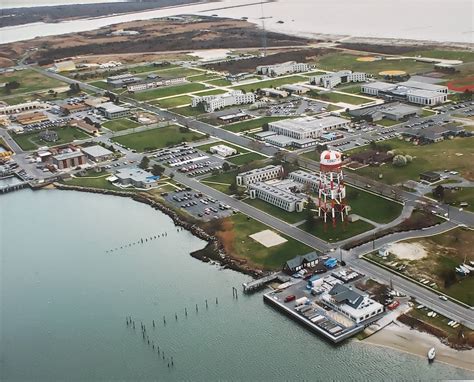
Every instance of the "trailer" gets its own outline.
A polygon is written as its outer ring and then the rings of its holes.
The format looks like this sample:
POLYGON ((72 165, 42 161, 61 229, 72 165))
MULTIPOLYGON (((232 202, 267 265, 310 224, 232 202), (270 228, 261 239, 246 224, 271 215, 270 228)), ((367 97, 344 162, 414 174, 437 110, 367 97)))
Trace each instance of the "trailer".
POLYGON ((306 304, 309 301, 308 297, 304 296, 304 297, 299 298, 295 300, 295 306, 298 307, 298 306, 306 304))

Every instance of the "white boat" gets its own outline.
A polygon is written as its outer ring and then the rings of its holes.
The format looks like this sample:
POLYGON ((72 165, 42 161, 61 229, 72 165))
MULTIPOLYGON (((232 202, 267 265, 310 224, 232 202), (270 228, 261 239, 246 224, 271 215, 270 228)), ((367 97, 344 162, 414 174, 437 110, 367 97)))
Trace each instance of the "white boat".
POLYGON ((432 362, 435 358, 436 354, 435 352, 435 348, 433 347, 428 351, 427 356, 429 361, 432 362))

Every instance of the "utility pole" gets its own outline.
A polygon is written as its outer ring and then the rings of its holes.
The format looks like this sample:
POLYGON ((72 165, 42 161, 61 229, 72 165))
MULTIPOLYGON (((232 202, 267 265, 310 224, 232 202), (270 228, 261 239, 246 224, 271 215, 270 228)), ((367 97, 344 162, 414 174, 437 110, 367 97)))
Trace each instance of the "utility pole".
POLYGON ((263 4, 263 0, 261 0, 260 5, 261 3, 261 10, 262 28, 262 37, 263 53, 263 57, 266 57, 267 49, 267 41, 265 25, 264 9, 263 4))

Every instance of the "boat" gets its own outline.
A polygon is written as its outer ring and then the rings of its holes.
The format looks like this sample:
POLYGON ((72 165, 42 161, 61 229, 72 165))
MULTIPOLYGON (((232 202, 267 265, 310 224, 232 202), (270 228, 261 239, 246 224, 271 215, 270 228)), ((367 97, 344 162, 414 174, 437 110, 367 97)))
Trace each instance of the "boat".
POLYGON ((433 359, 434 361, 436 355, 435 350, 435 348, 433 347, 428 351, 427 355, 429 362, 433 362, 433 359))

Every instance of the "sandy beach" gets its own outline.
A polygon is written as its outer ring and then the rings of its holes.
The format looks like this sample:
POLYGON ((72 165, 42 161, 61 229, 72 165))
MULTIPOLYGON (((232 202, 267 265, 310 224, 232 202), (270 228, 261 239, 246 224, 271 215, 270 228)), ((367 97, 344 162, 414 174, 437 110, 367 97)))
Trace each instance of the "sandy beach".
POLYGON ((458 351, 449 347, 444 344, 436 337, 426 333, 411 329, 405 325, 396 321, 390 324, 380 331, 363 340, 363 342, 395 349, 404 352, 426 358, 427 351, 434 346, 436 350, 436 357, 435 362, 441 362, 472 371, 474 371, 474 349, 466 351, 458 351))

